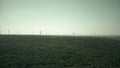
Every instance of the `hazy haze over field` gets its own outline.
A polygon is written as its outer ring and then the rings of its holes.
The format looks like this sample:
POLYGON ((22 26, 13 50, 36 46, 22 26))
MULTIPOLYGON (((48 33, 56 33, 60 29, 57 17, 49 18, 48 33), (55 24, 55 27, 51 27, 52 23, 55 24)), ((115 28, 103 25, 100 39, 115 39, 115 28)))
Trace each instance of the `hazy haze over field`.
POLYGON ((117 34, 115 35, 120 35, 120 1, 118 0, 0 0, 0 27, 1 33, 5 34, 9 29, 10 31, 10 33, 14 34, 19 30, 21 34, 31 34, 33 30, 35 34, 39 34, 39 30, 41 30, 44 35, 47 31, 47 34, 72 34, 72 32, 75 32, 75 34, 80 35, 94 35, 95 33, 101 35, 112 35, 117 34))

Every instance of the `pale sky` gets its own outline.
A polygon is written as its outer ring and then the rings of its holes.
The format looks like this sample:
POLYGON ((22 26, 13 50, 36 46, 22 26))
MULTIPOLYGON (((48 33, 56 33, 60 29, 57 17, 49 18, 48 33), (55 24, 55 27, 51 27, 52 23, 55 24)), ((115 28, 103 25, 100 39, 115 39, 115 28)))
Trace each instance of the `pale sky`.
POLYGON ((42 34, 57 34, 61 35, 62 34, 69 35, 73 32, 77 35, 95 35, 93 34, 100 35, 120 35, 120 0, 0 0, 0 29, 2 34, 6 34, 9 29, 11 35, 12 34, 16 34, 18 30, 20 33, 21 34, 31 34, 33 30, 34 35, 35 34, 39 34, 40 29, 42 32, 42 34))

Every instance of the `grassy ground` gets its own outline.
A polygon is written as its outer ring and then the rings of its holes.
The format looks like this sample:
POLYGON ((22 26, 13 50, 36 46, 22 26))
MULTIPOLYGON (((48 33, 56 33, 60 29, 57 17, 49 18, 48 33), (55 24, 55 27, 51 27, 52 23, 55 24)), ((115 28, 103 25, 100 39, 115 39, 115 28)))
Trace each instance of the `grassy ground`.
POLYGON ((83 36, 79 37, 61 36, 23 36, 24 35, 18 36, 13 36, 1 35, 0 38, 0 68, 120 68, 120 40, 111 39, 99 37, 91 37, 83 36))

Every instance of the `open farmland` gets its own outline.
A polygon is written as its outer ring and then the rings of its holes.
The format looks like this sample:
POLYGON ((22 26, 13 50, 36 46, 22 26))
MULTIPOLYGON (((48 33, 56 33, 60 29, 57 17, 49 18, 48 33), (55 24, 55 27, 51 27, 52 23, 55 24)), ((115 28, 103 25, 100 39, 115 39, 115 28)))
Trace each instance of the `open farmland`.
POLYGON ((120 68, 120 40, 111 39, 107 38, 99 37, 81 36, 41 36, 23 35, 0 35, 0 68, 120 68))

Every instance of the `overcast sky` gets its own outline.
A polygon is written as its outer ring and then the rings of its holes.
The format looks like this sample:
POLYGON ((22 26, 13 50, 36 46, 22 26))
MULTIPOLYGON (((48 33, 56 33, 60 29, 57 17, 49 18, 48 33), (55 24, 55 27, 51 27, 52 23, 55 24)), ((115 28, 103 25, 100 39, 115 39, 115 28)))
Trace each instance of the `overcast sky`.
POLYGON ((72 34, 72 32, 75 32, 76 35, 95 35, 93 34, 101 35, 120 35, 120 0, 0 0, 0 27, 1 33, 7 33, 8 29, 9 30, 11 34, 15 34, 18 31, 18 29, 21 34, 31 34, 33 30, 34 35, 35 34, 39 34, 39 30, 40 30, 45 34, 72 34))

